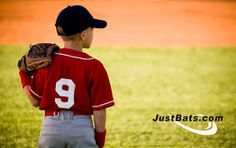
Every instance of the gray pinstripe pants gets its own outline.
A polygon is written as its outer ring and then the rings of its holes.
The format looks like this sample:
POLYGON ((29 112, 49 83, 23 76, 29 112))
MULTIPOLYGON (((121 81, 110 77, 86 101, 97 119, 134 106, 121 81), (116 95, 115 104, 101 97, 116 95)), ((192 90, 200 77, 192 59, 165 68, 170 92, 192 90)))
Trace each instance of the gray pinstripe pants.
POLYGON ((92 121, 90 116, 73 116, 73 113, 69 111, 61 111, 58 115, 54 116, 48 116, 44 117, 44 119, 40 134, 38 146, 40 148, 97 148, 97 147, 94 136, 94 131, 92 121))

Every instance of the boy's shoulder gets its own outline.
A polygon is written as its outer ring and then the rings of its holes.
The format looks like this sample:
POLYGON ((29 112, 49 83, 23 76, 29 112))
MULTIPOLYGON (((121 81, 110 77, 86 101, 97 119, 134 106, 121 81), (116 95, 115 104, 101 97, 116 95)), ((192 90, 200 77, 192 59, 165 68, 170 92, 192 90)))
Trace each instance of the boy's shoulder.
POLYGON ((62 48, 59 50, 60 51, 55 54, 58 55, 70 58, 81 60, 89 64, 98 67, 96 66, 100 67, 103 67, 103 65, 101 61, 95 58, 87 53, 81 51, 77 51, 72 49, 64 48, 62 48))
POLYGON ((71 49, 67 48, 62 48, 55 54, 71 58, 88 60, 91 59, 91 60, 94 59, 93 57, 88 54, 84 52, 71 49))

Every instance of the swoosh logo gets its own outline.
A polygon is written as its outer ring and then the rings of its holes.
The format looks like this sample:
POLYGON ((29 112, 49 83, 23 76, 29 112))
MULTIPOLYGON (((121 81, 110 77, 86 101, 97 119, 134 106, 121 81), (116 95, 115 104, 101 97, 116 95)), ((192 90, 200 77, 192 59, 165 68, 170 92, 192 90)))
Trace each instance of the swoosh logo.
MULTIPOLYGON (((194 133, 201 135, 212 135, 216 133, 217 131, 217 127, 215 123, 216 122, 208 122, 208 127, 203 130, 194 129, 183 124, 178 121, 174 121, 174 123, 187 130, 194 133)), ((196 114, 199 116, 205 116, 201 114, 200 114, 196 114)))

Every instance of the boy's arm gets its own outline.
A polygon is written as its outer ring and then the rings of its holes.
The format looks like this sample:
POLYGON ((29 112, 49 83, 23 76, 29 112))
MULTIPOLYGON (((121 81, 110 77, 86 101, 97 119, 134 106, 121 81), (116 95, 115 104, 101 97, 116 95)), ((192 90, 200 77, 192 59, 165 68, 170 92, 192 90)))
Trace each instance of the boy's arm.
POLYGON ((109 80, 108 75, 104 67, 101 62, 95 60, 96 64, 93 68, 93 70, 91 76, 91 80, 90 85, 91 83, 90 93, 92 94, 90 94, 92 102, 93 113, 94 117, 95 133, 95 139, 97 144, 99 148, 101 148, 103 147, 105 143, 106 131, 106 108, 110 107, 114 105, 114 103, 111 86, 109 80))
POLYGON ((103 148, 105 142, 106 130, 105 125, 106 127, 106 109, 101 109, 103 110, 94 110, 93 112, 94 118, 95 132, 95 136, 96 144, 97 144, 99 148, 103 148))
POLYGON ((103 132, 105 130, 106 118, 106 109, 101 109, 103 110, 95 110, 93 111, 94 119, 95 128, 97 132, 103 132))
POLYGON ((38 107, 39 105, 39 101, 37 100, 30 94, 29 89, 29 85, 31 81, 31 77, 29 75, 22 71, 19 71, 19 75, 21 80, 22 89, 23 88, 26 95, 30 102, 34 107, 38 107))
POLYGON ((32 106, 37 107, 39 106, 39 101, 37 100, 30 94, 29 89, 29 85, 27 85, 24 87, 24 91, 28 99, 32 105, 32 106))

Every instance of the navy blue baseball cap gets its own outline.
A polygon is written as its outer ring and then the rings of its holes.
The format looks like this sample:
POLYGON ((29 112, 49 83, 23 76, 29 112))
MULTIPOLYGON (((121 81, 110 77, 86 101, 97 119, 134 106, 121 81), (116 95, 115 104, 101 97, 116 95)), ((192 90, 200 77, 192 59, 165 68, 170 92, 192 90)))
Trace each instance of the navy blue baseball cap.
POLYGON ((87 9, 80 5, 76 5, 72 6, 69 6, 62 10, 59 14, 56 21, 55 25, 57 30, 57 34, 60 36, 68 36, 76 34, 81 32, 89 27, 98 28, 104 28, 107 26, 107 22, 104 20, 96 19, 91 15, 87 9))

